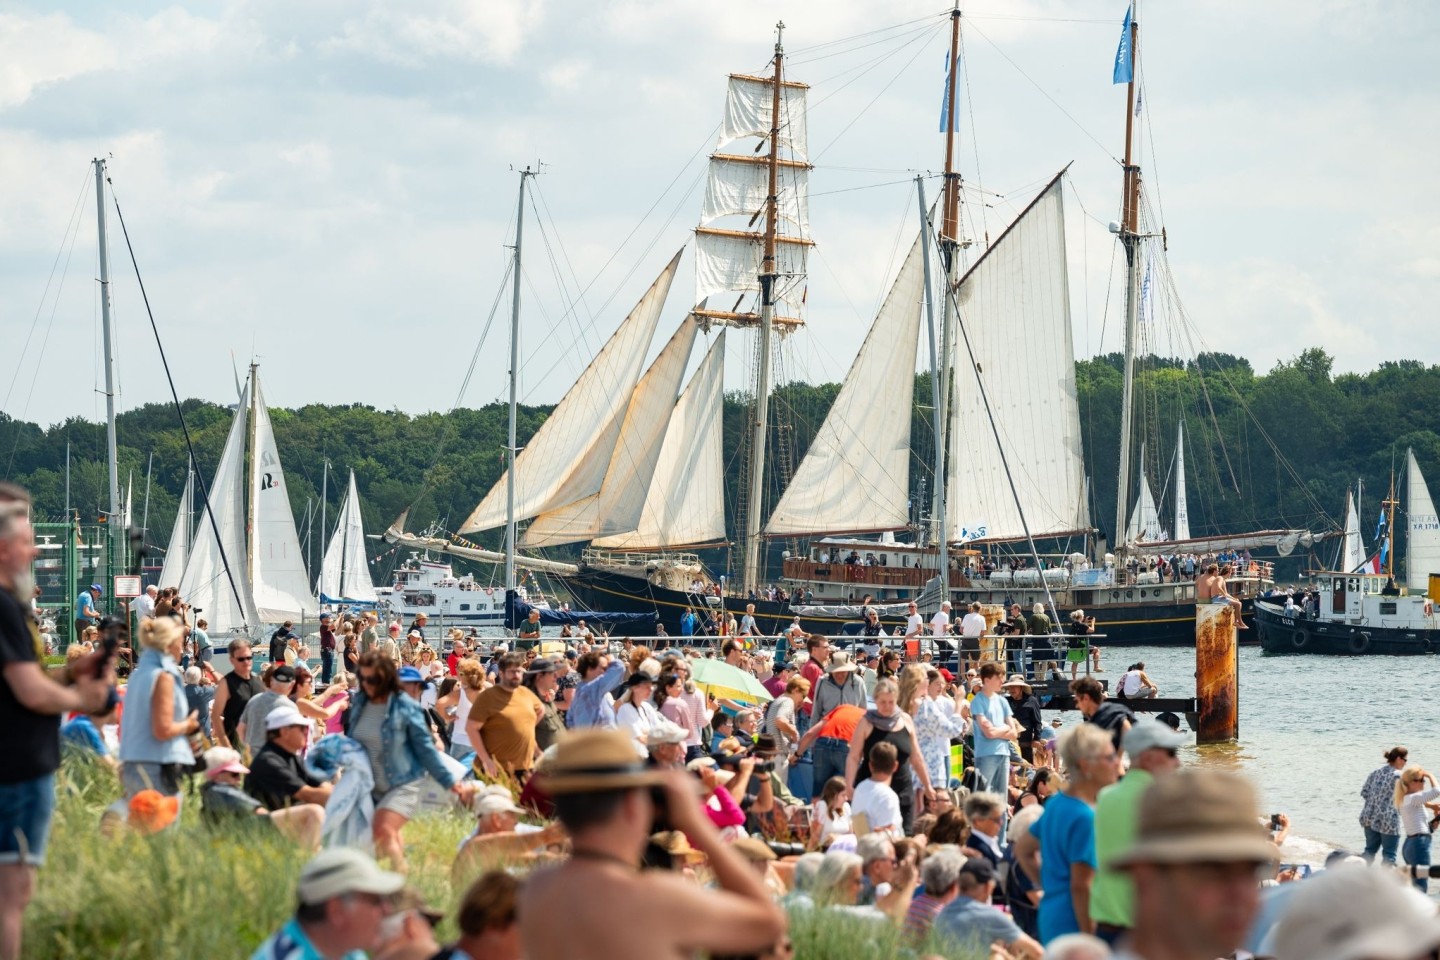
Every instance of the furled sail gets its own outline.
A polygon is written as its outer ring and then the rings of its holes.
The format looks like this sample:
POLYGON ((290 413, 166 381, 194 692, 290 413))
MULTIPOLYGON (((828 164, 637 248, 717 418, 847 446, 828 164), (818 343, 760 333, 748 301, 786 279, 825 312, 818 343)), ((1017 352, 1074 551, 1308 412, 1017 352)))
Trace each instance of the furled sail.
POLYGON ((1356 572, 1365 563, 1366 555, 1353 494, 1347 490, 1347 502, 1344 535, 1339 569, 1348 572, 1356 572))
POLYGON ((319 589, 321 602, 344 602, 375 603, 376 595, 369 571, 364 542, 364 532, 354 471, 350 470, 348 489, 337 527, 330 541, 323 559, 319 589))
POLYGON ((180 583, 190 555, 193 538, 194 512, 194 470, 187 470, 187 477, 161 571, 159 586, 176 586, 180 583))
MULTIPOLYGON (((622 422, 637 382, 680 257, 677 253, 516 458, 515 520, 528 519, 598 493, 620 434, 622 422)), ((459 530, 463 533, 495 528, 507 523, 507 470, 459 530)))
POLYGON ((265 623, 318 616, 318 604, 311 590, 273 430, 256 371, 252 367, 253 413, 255 419, 253 449, 251 455, 251 579, 256 608, 265 623))
POLYGON ((633 531, 638 526, 666 432, 698 330, 698 324, 688 315, 634 389, 600 490, 594 495, 536 517, 524 533, 521 546, 536 547, 587 540, 633 531))
POLYGON ((1183 420, 1179 424, 1176 452, 1176 474, 1174 538, 1178 540, 1190 539, 1184 454, 1184 437, 1183 420))
POLYGON ((1407 523, 1406 584, 1411 590, 1422 591, 1428 590, 1430 573, 1440 573, 1440 523, 1434 505, 1412 449, 1407 449, 1407 523))
POLYGON ((907 404, 877 402, 876 389, 913 380, 924 295, 924 266, 922 245, 917 236, 831 408, 765 529, 768 535, 790 535, 903 529, 908 523, 911 410, 907 404))
POLYGON ((977 382, 963 338, 955 360, 955 398, 950 411, 951 454, 947 493, 947 518, 952 542, 1024 537, 1017 498, 1033 537, 1074 533, 1090 528, 1086 502, 1066 264, 1062 181, 1058 175, 959 281, 957 295, 960 317, 985 389, 1016 488, 1013 496, 977 382))
POLYGON ((250 386, 243 389, 216 472, 208 488, 210 509, 213 513, 214 523, 202 512, 199 518, 192 551, 179 584, 181 595, 207 619, 211 636, 219 637, 239 628, 254 628, 260 625, 247 573, 247 538, 245 482, 245 458, 250 386), (224 559, 230 563, 230 577, 226 574, 224 559))
POLYGON ((638 526, 632 532, 594 540, 593 546, 612 549, 659 549, 719 542, 725 539, 722 439, 723 390, 725 332, 723 327, 674 407, 638 526))

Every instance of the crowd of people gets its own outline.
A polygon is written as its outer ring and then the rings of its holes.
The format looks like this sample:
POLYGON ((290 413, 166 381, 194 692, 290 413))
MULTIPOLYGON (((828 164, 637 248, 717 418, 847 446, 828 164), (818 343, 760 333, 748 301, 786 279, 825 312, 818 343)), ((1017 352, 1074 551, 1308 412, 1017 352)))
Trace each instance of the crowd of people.
POLYGON ((117 800, 99 825, 105 831, 163 832, 193 800, 183 781, 198 781, 199 815, 221 842, 241 843, 257 828, 315 854, 296 880, 294 913, 253 954, 262 960, 383 958, 786 957, 794 928, 830 923, 866 940, 893 936, 917 957, 1199 960, 1251 955, 1293 960, 1422 960, 1440 946, 1440 921, 1415 869, 1411 887, 1364 856, 1428 865, 1431 806, 1440 799, 1433 777, 1397 747, 1363 787, 1366 852, 1305 876, 1277 868, 1285 818, 1262 818, 1253 786, 1231 773, 1181 767, 1185 735, 1112 699, 1093 676, 1071 684, 1082 721, 1060 730, 1045 722, 1030 682, 985 659, 961 671, 888 649, 871 664, 865 650, 836 650, 825 636, 792 637, 781 660, 736 637, 714 652, 582 639, 549 656, 500 644, 480 651, 464 635, 431 649, 425 626, 337 621, 317 665, 280 636, 267 663, 242 639, 228 645, 230 668, 214 679, 172 604, 141 620, 133 638, 128 678, 117 692, 111 643, 47 672, 37 630, 24 602, 34 547, 24 495, 0 487, 0 722, 9 734, 0 750, 0 960, 19 957, 24 912, 44 856, 63 739, 67 763, 93 758, 114 767, 117 800), (438 942, 435 912, 411 886, 404 829, 426 810, 474 823, 452 863, 458 940, 438 942), (748 675, 767 695, 698 680, 721 665, 748 675), (212 690, 205 709, 192 705, 192 687, 212 690))

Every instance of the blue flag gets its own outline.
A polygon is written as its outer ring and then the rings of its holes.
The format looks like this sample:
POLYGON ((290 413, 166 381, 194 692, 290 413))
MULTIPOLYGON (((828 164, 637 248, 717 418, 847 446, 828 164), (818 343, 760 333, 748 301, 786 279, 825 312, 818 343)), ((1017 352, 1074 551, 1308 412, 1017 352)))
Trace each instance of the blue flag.
POLYGON ((1383 569, 1388 562, 1390 542, 1387 536, 1383 542, 1379 557, 1379 566, 1383 569))
POLYGON ((1131 38, 1131 33, 1133 6, 1127 8, 1113 69, 1113 84, 1128 83, 1133 82, 1133 52, 1131 38))
POLYGON ((1375 532, 1372 536, 1372 540, 1379 540, 1386 528, 1386 512, 1383 506, 1379 515, 1375 532))
POLYGON ((945 83, 939 122, 939 131, 943 133, 958 131, 960 115, 958 103, 955 112, 955 125, 953 129, 947 130, 947 122, 949 118, 951 75, 950 54, 946 51, 946 60, 945 83))

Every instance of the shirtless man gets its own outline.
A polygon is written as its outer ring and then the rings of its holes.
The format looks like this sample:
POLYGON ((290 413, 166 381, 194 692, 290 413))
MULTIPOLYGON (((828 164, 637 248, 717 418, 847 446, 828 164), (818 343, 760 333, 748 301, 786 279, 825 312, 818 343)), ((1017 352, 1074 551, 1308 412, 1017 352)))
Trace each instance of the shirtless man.
POLYGON ((1240 618, 1242 606, 1241 601, 1229 596, 1225 579, 1221 574, 1219 564, 1211 563, 1197 580, 1196 585, 1197 603, 1231 603, 1235 608, 1238 629, 1248 629, 1240 618))
POLYGON ((572 837, 572 858, 558 866, 532 873, 521 894, 519 910, 524 955, 533 960, 629 960, 639 956, 668 960, 704 954, 760 954, 774 946, 785 934, 786 916, 772 901, 761 877, 722 838, 703 810, 694 776, 684 771, 645 769, 625 734, 607 730, 585 730, 561 740, 541 786, 554 798, 557 816, 572 837), (695 848, 708 855, 719 889, 705 889, 668 871, 638 871, 648 836, 657 829, 651 791, 656 786, 664 791, 666 828, 683 832, 695 848), (556 924, 553 905, 567 903, 565 922, 556 924))

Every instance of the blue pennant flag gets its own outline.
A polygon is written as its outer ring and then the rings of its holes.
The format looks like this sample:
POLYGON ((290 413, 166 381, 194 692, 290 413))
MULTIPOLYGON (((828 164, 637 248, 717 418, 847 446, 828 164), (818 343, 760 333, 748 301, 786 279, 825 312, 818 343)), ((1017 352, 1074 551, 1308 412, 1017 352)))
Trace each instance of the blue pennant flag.
POLYGON ((1379 565, 1382 569, 1387 565, 1390 545, 1389 539, 1387 536, 1382 543, 1379 558, 1379 565))
POLYGON ((1379 516, 1375 532, 1372 536, 1372 540, 1379 540, 1384 532, 1386 527, 1386 511, 1382 506, 1379 516))
POLYGON ((947 122, 949 118, 951 78, 952 71, 949 52, 947 50, 946 57, 945 83, 939 122, 939 131, 943 133, 956 132, 959 126, 960 114, 958 103, 955 112, 955 124, 953 129, 947 130, 947 122))
POLYGON ((1113 71, 1113 84, 1129 83, 1133 81, 1133 52, 1131 36, 1133 5, 1127 8, 1120 40, 1115 59, 1113 71))

